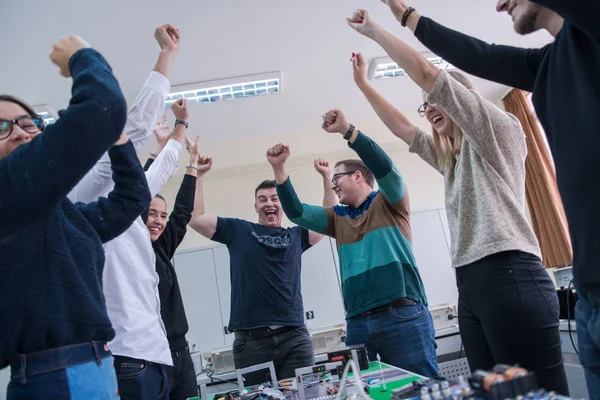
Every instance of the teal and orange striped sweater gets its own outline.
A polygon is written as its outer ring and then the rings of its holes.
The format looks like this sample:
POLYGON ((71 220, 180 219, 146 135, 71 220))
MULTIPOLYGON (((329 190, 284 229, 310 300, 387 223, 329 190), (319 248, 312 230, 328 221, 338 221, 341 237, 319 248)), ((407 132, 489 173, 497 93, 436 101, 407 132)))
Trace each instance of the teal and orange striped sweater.
POLYGON ((348 318, 403 297, 427 304, 425 292, 412 250, 410 223, 410 206, 408 194, 401 176, 391 159, 376 143, 360 132, 351 147, 374 175, 380 190, 372 192, 359 208, 339 205, 327 208, 301 203, 289 179, 276 188, 284 211, 291 221, 308 229, 331 236, 336 239, 339 258, 344 302, 348 318))

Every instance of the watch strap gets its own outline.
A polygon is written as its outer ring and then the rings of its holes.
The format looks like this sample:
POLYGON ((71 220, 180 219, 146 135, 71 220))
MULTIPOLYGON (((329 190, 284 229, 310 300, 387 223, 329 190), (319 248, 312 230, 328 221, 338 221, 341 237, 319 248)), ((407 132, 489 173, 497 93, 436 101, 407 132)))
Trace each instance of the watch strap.
POLYGON ((345 140, 350 140, 351 137, 354 132, 355 128, 353 124, 349 124, 349 128, 347 132, 343 136, 345 140))
POLYGON ((187 129, 189 125, 187 121, 176 119, 175 124, 175 126, 179 124, 181 124, 185 126, 186 128, 187 129))

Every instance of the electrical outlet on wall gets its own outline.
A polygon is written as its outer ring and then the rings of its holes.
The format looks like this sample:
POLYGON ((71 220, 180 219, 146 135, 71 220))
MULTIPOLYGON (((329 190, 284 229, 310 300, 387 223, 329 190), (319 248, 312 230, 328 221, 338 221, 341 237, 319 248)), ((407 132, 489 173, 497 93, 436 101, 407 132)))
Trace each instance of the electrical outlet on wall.
POLYGON ((308 320, 314 319, 314 311, 307 311, 306 314, 307 321, 308 320))

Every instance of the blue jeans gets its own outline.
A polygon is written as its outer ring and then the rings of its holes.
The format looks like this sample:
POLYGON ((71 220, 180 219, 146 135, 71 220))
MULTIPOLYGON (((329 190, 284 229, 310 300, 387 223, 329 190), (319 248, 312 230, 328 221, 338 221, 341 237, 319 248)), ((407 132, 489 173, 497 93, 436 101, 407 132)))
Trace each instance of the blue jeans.
POLYGON ((167 372, 169 366, 123 356, 115 355, 115 361, 114 368, 116 372, 121 399, 126 400, 166 400, 169 396, 169 382, 167 372))
POLYGON ((591 293, 577 290, 578 300, 575 307, 575 315, 577 327, 577 332, 580 362, 584 368, 587 385, 590 400, 596 400, 600 399, 600 296, 591 293))
POLYGON ((420 303, 414 305, 394 308, 390 306, 387 310, 373 313, 366 313, 347 319, 347 337, 346 342, 347 346, 365 344, 370 361, 376 360, 376 355, 379 354, 383 362, 429 378, 438 376, 435 335, 432 318, 427 307, 420 303))
POLYGON ((87 400, 96 399, 101 400, 118 399, 119 395, 115 373, 113 366, 113 358, 105 342, 92 342, 61 347, 23 355, 11 362, 11 379, 8 386, 7 395, 7 400, 16 400, 20 399, 87 400))

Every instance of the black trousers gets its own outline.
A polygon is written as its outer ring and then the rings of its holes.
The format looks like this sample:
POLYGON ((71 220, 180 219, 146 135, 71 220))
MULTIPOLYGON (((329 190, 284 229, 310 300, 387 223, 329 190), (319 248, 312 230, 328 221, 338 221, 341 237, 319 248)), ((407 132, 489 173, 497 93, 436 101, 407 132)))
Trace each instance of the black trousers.
MULTIPOLYGON (((235 331, 235 339, 233 343, 233 356, 236 369, 241 369, 256 365, 273 361, 277 379, 293 378, 297 368, 315 365, 314 350, 311 338, 306 326, 290 328, 281 328, 282 332, 266 337, 255 337, 252 331, 235 331)), ((244 376, 246 385, 253 385, 265 383, 272 380, 266 371, 249 373, 244 376)))
POLYGON ((557 391, 559 394, 568 395, 568 386, 564 369, 559 328, 559 302, 554 285, 541 263, 540 259, 532 254, 516 251, 508 251, 491 255, 473 263, 456 269, 456 274, 459 297, 458 314, 460 331, 469 365, 472 371, 477 369, 490 370, 497 364, 517 364, 535 373, 540 388, 557 391))
POLYGON ((198 386, 192 358, 187 346, 177 350, 171 350, 174 365, 168 369, 168 376, 170 387, 169 400, 185 400, 189 398, 198 396, 198 386))

